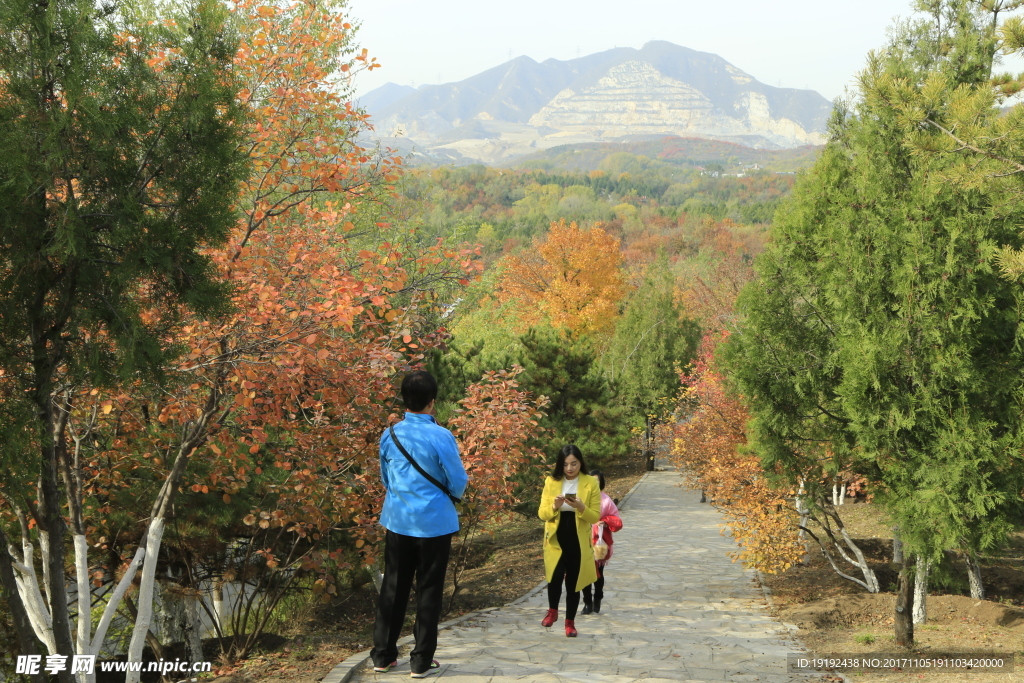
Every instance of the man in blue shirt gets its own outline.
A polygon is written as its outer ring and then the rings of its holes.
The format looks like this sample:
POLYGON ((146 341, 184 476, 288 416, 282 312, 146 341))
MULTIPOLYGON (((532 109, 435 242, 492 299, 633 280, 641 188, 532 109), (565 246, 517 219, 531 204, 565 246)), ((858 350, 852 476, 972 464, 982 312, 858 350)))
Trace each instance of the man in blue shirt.
POLYGON ((411 587, 415 576, 417 595, 416 618, 414 628, 415 645, 409 658, 413 678, 429 676, 438 666, 433 657, 436 648, 445 574, 453 535, 459 530, 458 515, 450 495, 460 499, 468 482, 453 433, 437 424, 433 416, 438 383, 429 372, 419 371, 406 375, 400 390, 407 410, 404 420, 393 427, 399 443, 422 469, 446 489, 442 489, 417 470, 394 441, 388 429, 382 434, 380 445, 380 469, 386 493, 380 521, 386 530, 384 576, 379 597, 374 632, 374 647, 371 653, 375 672, 386 672, 397 663, 397 643, 404 620, 411 587))

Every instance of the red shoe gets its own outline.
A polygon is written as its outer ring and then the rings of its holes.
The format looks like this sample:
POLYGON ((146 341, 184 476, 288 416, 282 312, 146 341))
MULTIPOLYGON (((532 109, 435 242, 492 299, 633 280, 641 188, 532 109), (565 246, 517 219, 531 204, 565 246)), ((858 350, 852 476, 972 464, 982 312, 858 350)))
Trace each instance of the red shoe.
POLYGON ((557 619, 557 609, 548 609, 545 617, 541 620, 541 625, 545 627, 550 627, 557 619))
POLYGON ((574 626, 574 620, 565 619, 565 631, 567 637, 577 637, 577 631, 574 626))

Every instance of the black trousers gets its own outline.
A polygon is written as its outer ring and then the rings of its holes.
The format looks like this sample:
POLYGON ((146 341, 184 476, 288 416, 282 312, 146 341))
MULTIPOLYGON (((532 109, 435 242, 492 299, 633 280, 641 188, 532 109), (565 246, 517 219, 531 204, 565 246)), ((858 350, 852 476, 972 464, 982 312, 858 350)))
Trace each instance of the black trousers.
POLYGON ((413 629, 415 644, 410 656, 411 670, 416 673, 427 671, 437 648, 437 634, 442 605, 445 574, 450 553, 452 534, 424 539, 394 533, 389 530, 386 534, 384 576, 379 597, 374 632, 374 646, 370 654, 375 666, 385 666, 398 659, 397 643, 403 626, 411 588, 415 577, 417 599, 415 624, 413 629))
POLYGON ((585 603, 591 603, 593 599, 600 601, 603 599, 603 591, 605 579, 604 574, 606 567, 598 567, 599 577, 593 585, 593 597, 592 592, 591 585, 588 585, 583 588, 583 599, 585 603))
POLYGON ((576 527, 576 512, 562 510, 556 534, 561 550, 561 555, 553 574, 552 579, 547 588, 549 608, 557 609, 560 600, 562 584, 566 585, 566 606, 565 619, 574 621, 580 600, 580 592, 576 590, 581 564, 581 549, 576 527))

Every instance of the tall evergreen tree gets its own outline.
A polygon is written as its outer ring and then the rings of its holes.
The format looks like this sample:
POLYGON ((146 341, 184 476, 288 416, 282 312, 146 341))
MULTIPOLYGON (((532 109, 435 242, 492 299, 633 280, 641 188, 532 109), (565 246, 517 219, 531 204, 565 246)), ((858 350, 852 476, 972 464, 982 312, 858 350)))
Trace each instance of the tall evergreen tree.
MULTIPOLYGON (((792 476, 806 476, 810 462, 822 457, 847 458, 881 486, 881 498, 911 553, 931 560, 952 547, 974 552, 998 546, 1021 518, 1020 405, 1019 313, 1011 290, 996 272, 993 255, 999 244, 1015 243, 1024 208, 1020 203, 997 203, 975 184, 960 182, 950 172, 954 152, 923 154, 920 134, 955 114, 944 104, 957 89, 987 88, 996 47, 993 8, 963 0, 938 0, 918 4, 929 18, 900 28, 886 49, 872 55, 860 79, 861 101, 850 112, 838 111, 826 149, 812 173, 801 180, 788 206, 777 214, 772 244, 757 264, 758 280, 746 290, 739 304, 746 321, 729 342, 727 360, 738 389, 750 400, 754 418, 750 440, 768 466, 779 465, 792 476), (930 109, 912 106, 927 101, 930 109)), ((908 605, 897 604, 897 643, 913 642, 908 605)), ((909 569, 901 572, 901 601, 909 592, 909 569)), ((984 119, 999 115, 991 106, 974 113, 984 119)))
POLYGON ((621 403, 639 416, 652 415, 659 412, 660 405, 667 399, 673 398, 679 389, 679 368, 684 367, 693 360, 699 338, 699 327, 695 322, 685 317, 675 298, 675 282, 668 265, 667 257, 663 253, 648 269, 641 285, 632 295, 623 314, 617 324, 614 337, 602 361, 607 373, 616 383, 621 403))
MULTIPOLYGON (((208 313, 224 308, 226 297, 202 248, 224 241, 234 221, 232 201, 246 165, 241 143, 240 107, 232 74, 235 43, 225 7, 211 0, 197 0, 159 22, 145 21, 152 9, 126 3, 97 3, 90 0, 8 0, 0 4, 0 397, 0 458, 4 471, 41 486, 25 488, 17 505, 30 513, 45 536, 54 633, 59 654, 73 654, 65 588, 65 527, 57 472, 68 462, 64 434, 66 412, 58 404, 63 390, 87 382, 95 387, 120 377, 156 376, 173 347, 170 341, 182 308, 208 313)), ((13 611, 19 609, 5 542, 0 544, 0 573, 13 611)), ((73 678, 64 670, 60 680, 69 683, 73 678)))
POLYGON ((553 441, 545 450, 551 456, 564 444, 575 443, 592 464, 620 457, 628 451, 629 429, 624 410, 618 404, 612 388, 596 367, 596 358, 592 345, 585 339, 574 338, 566 333, 550 327, 534 327, 519 339, 525 349, 522 386, 534 394, 547 396, 550 400, 542 426, 550 430, 553 441))

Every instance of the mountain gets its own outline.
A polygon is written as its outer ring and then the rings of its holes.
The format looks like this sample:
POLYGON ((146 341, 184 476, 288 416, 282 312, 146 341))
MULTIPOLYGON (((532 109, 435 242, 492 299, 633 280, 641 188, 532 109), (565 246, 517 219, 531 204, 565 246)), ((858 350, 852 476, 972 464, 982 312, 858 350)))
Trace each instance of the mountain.
POLYGON ((539 64, 525 55, 456 83, 421 87, 387 103, 373 91, 361 100, 373 117, 377 133, 386 145, 435 158, 454 160, 496 162, 560 145, 660 138, 667 135, 722 140, 762 149, 780 149, 823 143, 831 103, 815 91, 771 87, 760 82, 718 56, 655 40, 638 49, 618 48, 568 61, 549 59, 539 64), (370 96, 377 98, 378 106, 367 103, 370 96))
POLYGON ((410 86, 401 85, 389 82, 359 97, 357 101, 358 106, 369 111, 374 111, 379 110, 388 106, 408 95, 416 92, 416 89, 410 86))

